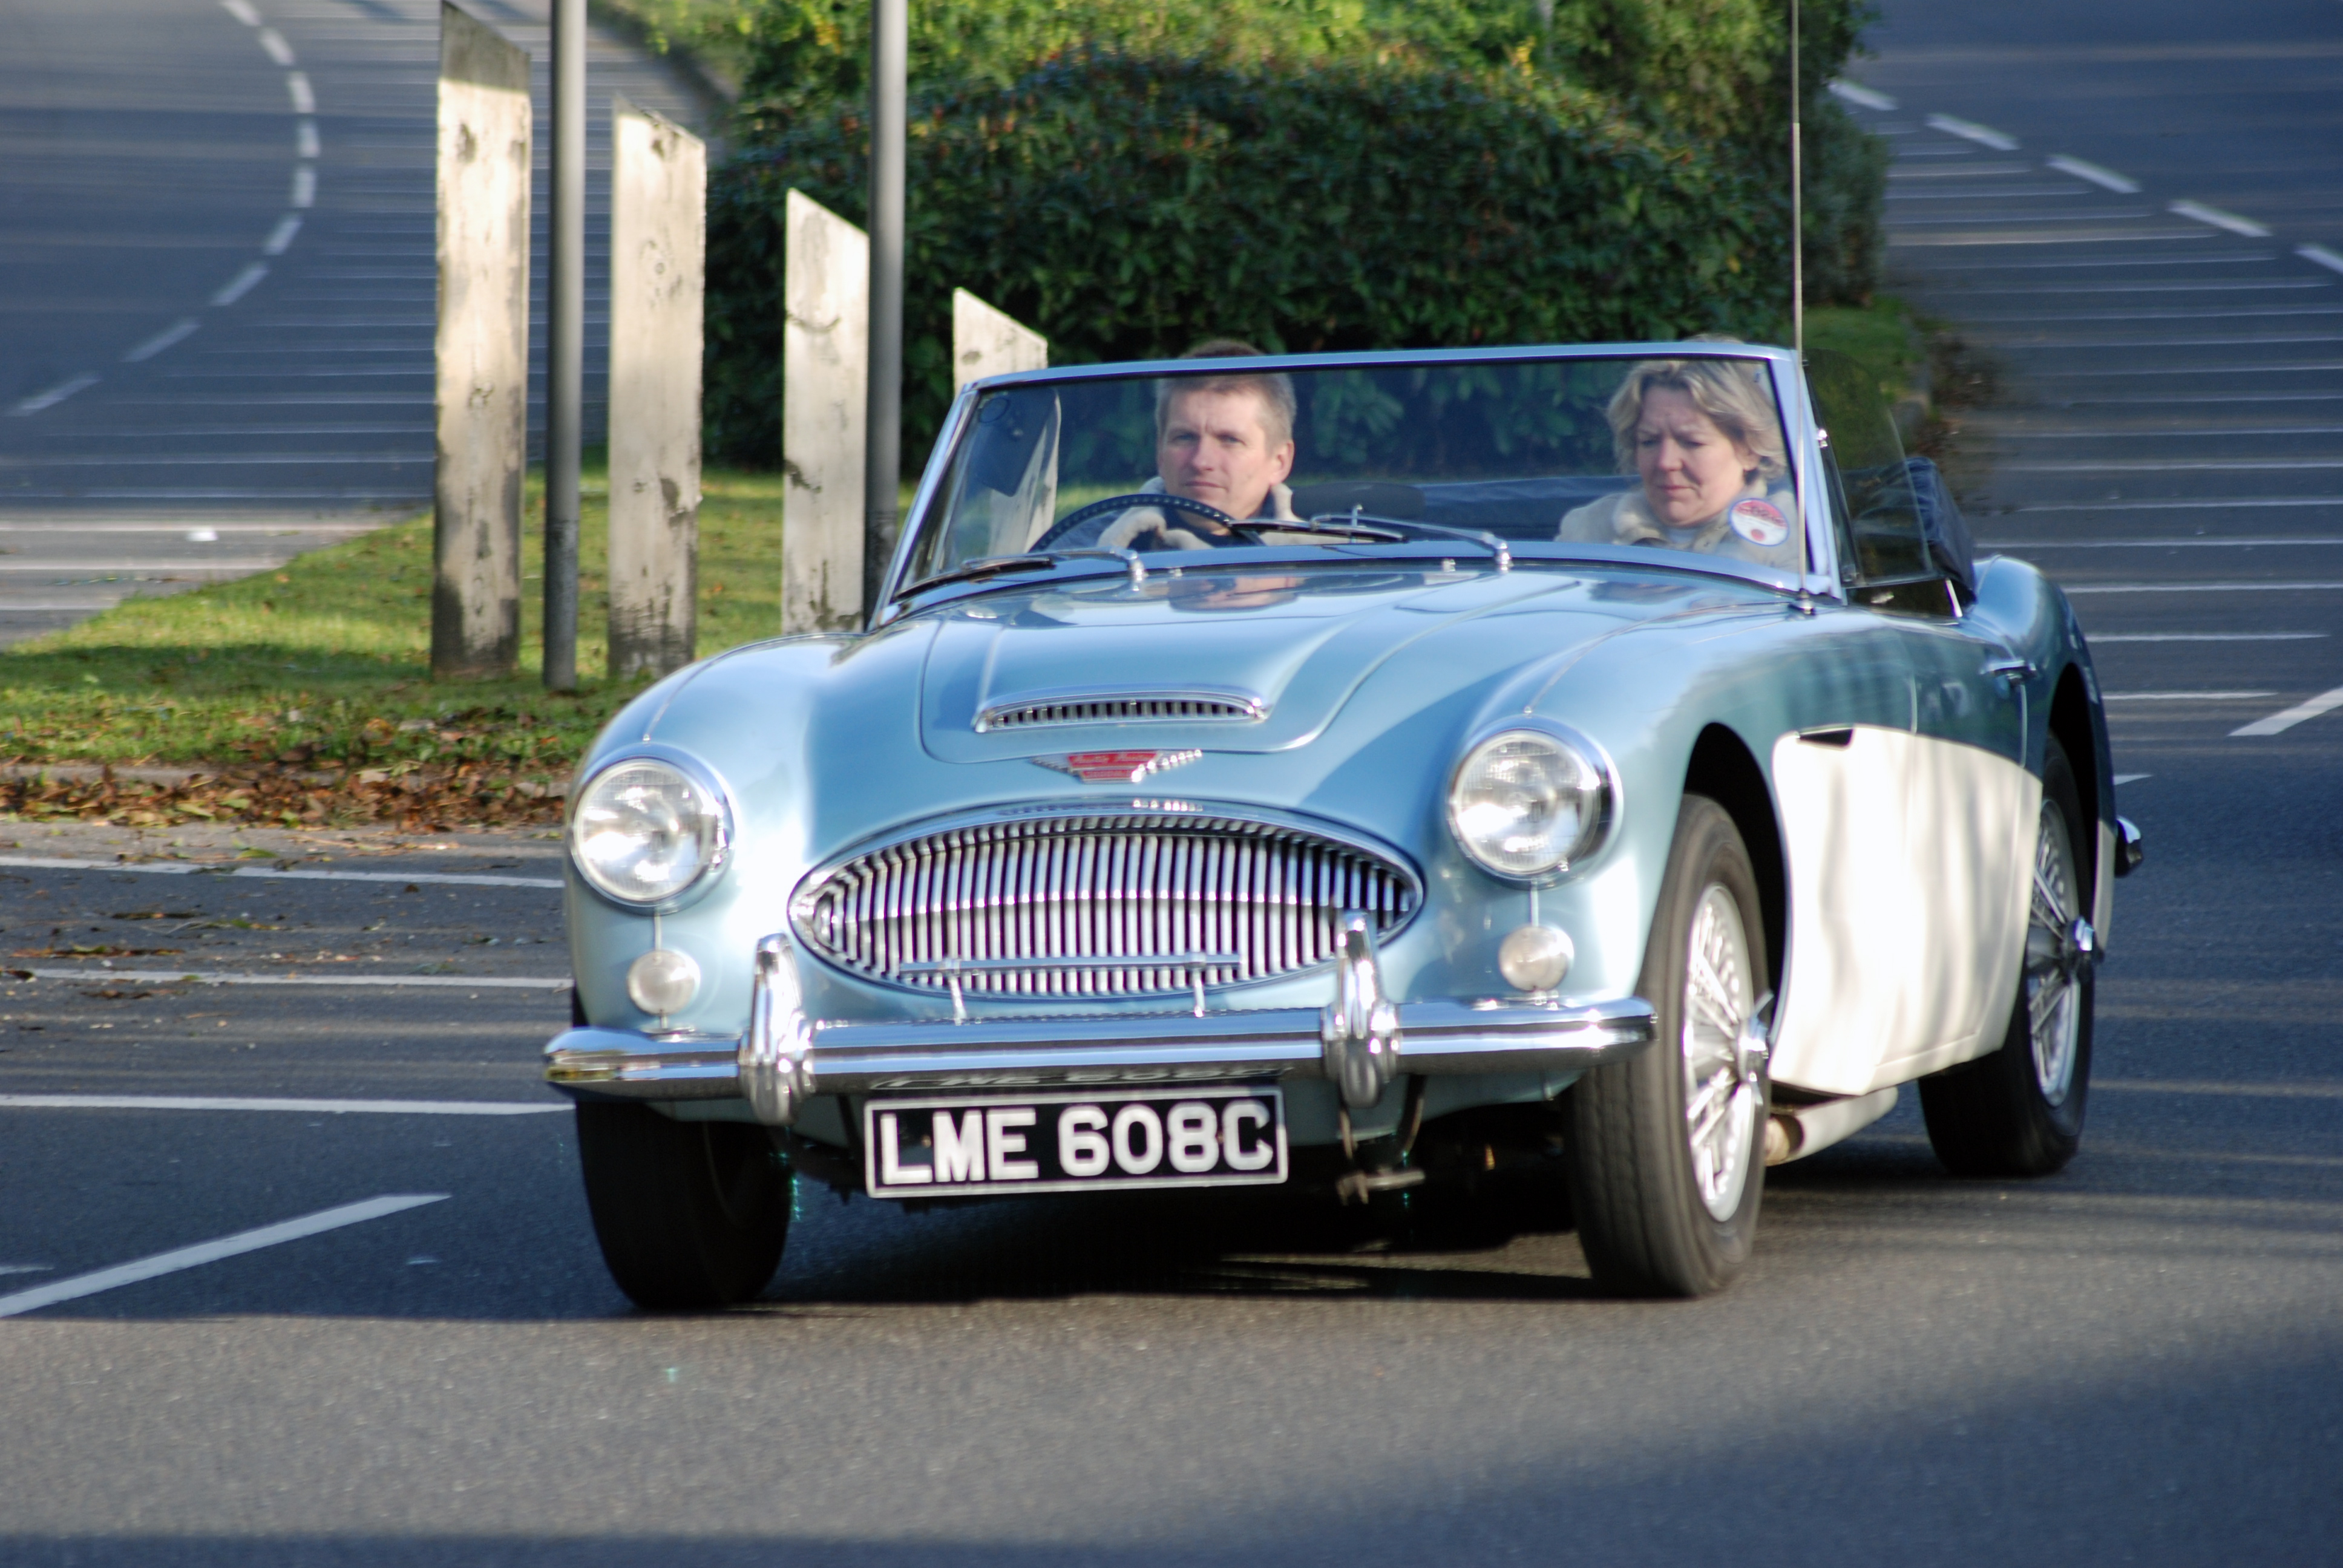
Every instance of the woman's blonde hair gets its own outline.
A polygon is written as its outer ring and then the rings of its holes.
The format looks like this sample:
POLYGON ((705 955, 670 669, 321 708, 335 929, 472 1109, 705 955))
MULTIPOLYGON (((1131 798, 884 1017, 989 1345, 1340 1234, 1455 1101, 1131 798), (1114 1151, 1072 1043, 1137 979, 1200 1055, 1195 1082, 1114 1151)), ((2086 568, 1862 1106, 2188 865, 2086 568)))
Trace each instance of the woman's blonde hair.
MULTIPOLYGON (((1682 392, 1730 438, 1755 454, 1759 477, 1769 482, 1782 479, 1788 471, 1779 416, 1760 361, 1719 358, 1673 358, 1641 361, 1629 372, 1608 406, 1616 460, 1623 474, 1637 471, 1635 433, 1648 392, 1665 388, 1682 392)), ((1735 343, 1739 338, 1701 336, 1687 342, 1735 343)))

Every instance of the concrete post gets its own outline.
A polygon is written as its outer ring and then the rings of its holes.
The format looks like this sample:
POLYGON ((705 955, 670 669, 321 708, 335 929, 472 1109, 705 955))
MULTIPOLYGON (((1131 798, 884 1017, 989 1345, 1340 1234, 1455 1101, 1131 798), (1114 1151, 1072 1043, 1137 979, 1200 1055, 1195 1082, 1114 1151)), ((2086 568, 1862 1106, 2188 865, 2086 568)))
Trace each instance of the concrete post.
POLYGON ((609 492, 609 672, 613 678, 667 674, 695 656, 697 513, 699 501, 706 154, 701 141, 659 116, 618 97, 613 104, 608 416, 609 492))
POLYGON ((517 668, 519 649, 520 532, 527 431, 531 120, 528 56, 485 25, 442 0, 437 163, 438 311, 436 347, 435 574, 431 663, 435 678, 508 676, 517 668))
POLYGON ((863 232, 793 189, 786 197, 783 454, 785 473, 782 628, 784 634, 845 629, 859 623, 863 608, 866 429, 869 363, 869 243, 863 232))
POLYGON ((1048 339, 964 289, 955 288, 952 297, 953 387, 955 394, 968 382, 1002 374, 1044 368, 1048 366, 1048 339))
POLYGON ((545 523, 543 561, 543 682, 550 691, 576 690, 578 602, 585 205, 587 0, 553 0, 551 21, 553 142, 548 222, 549 256, 546 361, 545 523))

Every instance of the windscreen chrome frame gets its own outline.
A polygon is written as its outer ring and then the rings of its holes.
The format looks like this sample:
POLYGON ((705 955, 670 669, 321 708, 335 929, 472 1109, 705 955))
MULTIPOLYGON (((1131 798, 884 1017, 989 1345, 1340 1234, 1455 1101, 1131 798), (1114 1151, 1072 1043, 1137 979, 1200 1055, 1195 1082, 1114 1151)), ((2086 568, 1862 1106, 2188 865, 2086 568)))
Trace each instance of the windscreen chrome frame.
POLYGON ((1717 358, 1759 360, 1767 363, 1805 528, 1807 595, 1845 601, 1826 508, 1815 482, 1819 458, 1813 412, 1793 350, 1765 345, 1667 342, 1638 342, 1599 345, 1526 346, 1500 348, 1383 351, 1135 361, 1021 371, 964 384, 952 404, 894 545, 892 556, 875 602, 865 609, 864 627, 873 630, 906 613, 899 597, 907 585, 911 548, 939 498, 959 443, 964 437, 977 398, 990 391, 1021 386, 1231 373, 1260 373, 1619 358, 1717 358))

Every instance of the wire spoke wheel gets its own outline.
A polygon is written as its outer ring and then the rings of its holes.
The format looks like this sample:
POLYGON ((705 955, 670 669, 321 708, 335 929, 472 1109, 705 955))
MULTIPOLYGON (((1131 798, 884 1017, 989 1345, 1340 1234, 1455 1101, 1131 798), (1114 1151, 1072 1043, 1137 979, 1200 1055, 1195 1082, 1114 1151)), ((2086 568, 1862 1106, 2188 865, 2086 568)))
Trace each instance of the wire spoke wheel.
MULTIPOLYGON (((2053 1107, 2064 1104, 2071 1089, 2079 1030, 2079 999, 2069 971, 2063 967, 2029 965, 2026 983, 2031 1050, 2036 1084, 2046 1101, 2053 1107)), ((2035 856, 2028 939, 2029 953, 2046 946, 2054 950, 2066 941, 2079 915, 2075 858, 2064 812, 2056 802, 2045 797, 2035 856)))
POLYGON ((1681 1036, 1687 1140, 1695 1183, 1707 1211, 1722 1221, 1735 1210, 1752 1163, 1749 1155, 1757 1131, 1763 1094, 1743 1071, 1737 1044, 1755 1001, 1745 927, 1732 896, 1720 885, 1706 887, 1695 910, 1689 936, 1681 1036))
POLYGON ((1654 1004, 1655 1042, 1635 1057, 1593 1070, 1569 1093, 1574 1207, 1589 1267, 1598 1282, 1623 1294, 1695 1297, 1725 1288, 1750 1258, 1764 1182, 1760 1153, 1769 1097, 1763 1045, 1747 1027, 1769 974, 1762 907, 1746 849, 1732 816, 1714 799, 1688 793, 1681 810, 1653 919, 1639 992, 1654 1004))

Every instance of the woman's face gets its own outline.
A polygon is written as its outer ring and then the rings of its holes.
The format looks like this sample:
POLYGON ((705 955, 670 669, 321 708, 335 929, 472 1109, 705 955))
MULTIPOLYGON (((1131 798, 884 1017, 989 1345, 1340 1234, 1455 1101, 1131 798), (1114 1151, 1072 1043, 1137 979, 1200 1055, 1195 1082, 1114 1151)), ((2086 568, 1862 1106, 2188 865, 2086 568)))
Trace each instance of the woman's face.
POLYGON ((1660 521, 1678 528, 1704 522, 1722 512, 1744 489, 1759 461, 1750 447, 1731 438, 1680 389, 1655 387, 1645 393, 1634 435, 1638 469, 1649 506, 1660 521))

